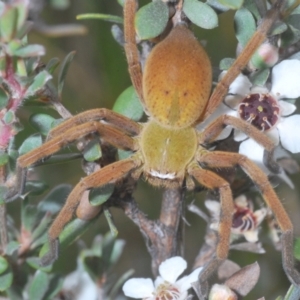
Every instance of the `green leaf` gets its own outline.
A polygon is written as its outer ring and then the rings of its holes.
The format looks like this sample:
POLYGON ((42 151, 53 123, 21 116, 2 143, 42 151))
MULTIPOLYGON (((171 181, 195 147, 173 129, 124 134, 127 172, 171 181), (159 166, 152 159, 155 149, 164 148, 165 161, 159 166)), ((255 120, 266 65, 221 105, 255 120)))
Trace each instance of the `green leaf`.
POLYGON ((291 285, 287 293, 284 298, 284 300, 296 300, 300 299, 300 287, 298 286, 291 285))
POLYGON ((53 155, 48 159, 44 161, 43 160, 43 165, 51 165, 59 163, 64 163, 76 160, 77 159, 82 159, 82 154, 77 152, 78 153, 69 153, 57 154, 53 155))
POLYGON ((237 10, 237 9, 241 8, 241 7, 243 4, 244 0, 218 0, 219 3, 231 9, 237 10))
POLYGON ((300 23, 299 25, 300 21, 299 23, 300 14, 293 14, 289 16, 287 22, 288 24, 298 30, 300 30, 300 23))
POLYGON ((114 299, 116 299, 120 289, 121 289, 121 287, 127 279, 128 279, 134 274, 134 270, 132 269, 130 269, 120 277, 114 285, 109 294, 109 300, 114 299))
POLYGON ((270 69, 268 68, 259 71, 253 74, 253 76, 251 78, 251 82, 256 86, 265 86, 265 84, 268 78, 270 73, 270 69))
POLYGON ((218 12, 218 11, 223 12, 228 11, 229 9, 229 8, 223 5, 217 0, 207 0, 206 3, 207 4, 213 8, 218 12))
POLYGON ((7 111, 3 117, 3 120, 5 124, 12 124, 15 120, 15 113, 13 111, 9 110, 10 111, 7 111))
POLYGON ((133 86, 131 86, 127 88, 127 89, 123 91, 117 99, 112 109, 112 110, 121 114, 135 121, 139 121, 143 115, 144 112, 141 103, 133 86))
POLYGON ((133 153, 132 151, 122 150, 123 149, 118 149, 118 156, 119 160, 121 160, 129 158, 133 153))
POLYGON ((169 17, 169 10, 166 4, 159 0, 150 3, 144 6, 139 9, 135 16, 135 27, 138 35, 140 39, 144 40, 154 38, 160 35, 164 30, 167 24, 169 17))
POLYGON ((9 265, 7 261, 4 257, 0 256, 0 275, 2 274, 8 269, 9 265))
POLYGON ((90 141, 92 142, 87 143, 89 144, 85 147, 83 154, 85 160, 89 162, 92 162, 102 157, 102 153, 100 143, 99 145, 99 141, 95 140, 90 141))
POLYGON ((223 70, 228 70, 234 62, 236 60, 232 58, 225 58, 221 60, 219 66, 220 69, 223 70))
POLYGON ((13 255, 14 252, 20 247, 20 243, 16 241, 10 241, 7 245, 5 251, 6 254, 9 255, 13 255))
POLYGON ((46 70, 43 70, 35 76, 35 77, 32 84, 28 87, 25 96, 25 98, 29 97, 34 95, 44 87, 45 85, 52 77, 46 70))
POLYGON ((198 26, 203 28, 206 29, 210 29, 214 28, 218 26, 218 17, 215 11, 208 5, 197 0, 185 0, 183 6, 183 10, 184 12, 191 21, 198 26))
MULTIPOLYGON (((281 21, 277 21, 272 28, 271 32, 268 35, 270 36, 277 35, 281 34, 287 30, 288 28, 287 24, 281 21)), ((298 19, 299 21, 299 16, 298 19)))
POLYGON ((11 40, 12 40, 16 33, 17 21, 18 14, 17 9, 11 6, 7 5, 5 9, 0 17, 0 34, 2 42, 7 42, 11 40))
POLYGON ((23 58, 32 57, 41 56, 45 55, 45 49, 43 46, 34 44, 36 45, 27 45, 23 47, 17 49, 11 53, 15 56, 21 57, 23 58))
POLYGON ((236 36, 239 42, 244 47, 255 32, 256 30, 256 24, 253 16, 250 11, 244 8, 240 8, 236 13, 234 19, 235 24, 236 36))
POLYGON ((55 214, 59 212, 64 204, 65 200, 69 194, 72 189, 72 186, 68 184, 61 184, 52 189, 46 196, 43 200, 39 202, 38 207, 37 207, 40 212, 50 212, 53 214, 55 214))
MULTIPOLYGON (((26 70, 27 74, 32 75, 34 75, 39 65, 40 59, 37 57, 32 57, 30 58, 25 60, 25 62, 26 70)), ((18 61, 23 61, 24 63, 24 60, 20 60, 18 61)))
POLYGON ((24 24, 28 16, 28 6, 25 1, 16 1, 14 4, 14 6, 17 10, 18 15, 17 22, 17 30, 23 29, 21 28, 24 27, 24 24))
POLYGON ((0 151, 0 166, 6 165, 7 164, 9 159, 9 155, 7 153, 0 151))
POLYGON ((116 236, 117 238, 118 232, 118 231, 113 221, 112 216, 108 209, 104 209, 104 214, 109 226, 111 235, 115 238, 116 236))
POLYGON ((59 292, 62 288, 64 280, 62 277, 58 276, 52 276, 50 282, 48 290, 45 296, 45 300, 51 300, 55 299, 55 296, 57 296, 59 292))
POLYGON ((113 248, 110 254, 110 264, 112 265, 116 264, 120 257, 123 252, 126 242, 123 240, 119 239, 115 241, 113 248))
POLYGON ((117 0, 117 1, 123 8, 125 1, 125 0, 117 0))
POLYGON ((6 293, 7 295, 9 300, 24 300, 24 298, 22 294, 22 288, 21 290, 20 286, 13 285, 8 289, 7 288, 6 293))
POLYGON ((28 298, 31 299, 39 300, 43 300, 47 290, 48 290, 49 284, 49 278, 48 274, 42 271, 38 270, 37 270, 32 280, 29 285, 28 290, 28 298))
POLYGON ((42 145, 42 139, 40 134, 36 134, 27 138, 22 144, 19 149, 19 155, 22 155, 29 152, 30 151, 42 145))
MULTIPOLYGON (((97 218, 93 218, 93 219, 89 221, 85 221, 80 219, 76 219, 67 224, 62 232, 59 237, 60 245, 60 250, 63 250, 82 235, 82 234, 88 230, 93 223, 97 221, 97 218)), ((42 248, 40 252, 40 257, 44 256, 49 250, 49 246, 47 242, 42 248)))
POLYGON ((31 193, 29 194, 34 195, 39 195, 43 193, 47 188, 48 190, 48 185, 44 182, 36 180, 36 181, 31 180, 31 181, 28 180, 26 181, 25 194, 31 193))
POLYGON ((42 135, 47 136, 47 135, 52 128, 53 128, 52 125, 55 120, 52 116, 45 114, 35 114, 30 117, 29 121, 34 128, 39 131, 42 135))
POLYGON ((36 243, 36 240, 45 234, 46 234, 50 223, 52 222, 53 218, 52 214, 50 213, 46 213, 43 218, 42 218, 34 229, 31 236, 33 241, 34 241, 32 244, 32 248, 34 248, 38 246, 39 244, 36 243))
POLYGON ((34 205, 30 205, 28 202, 28 198, 24 198, 26 199, 22 201, 22 211, 21 218, 22 228, 27 231, 27 232, 29 235, 32 231, 37 221, 37 207, 34 205))
POLYGON ((92 206, 97 206, 102 204, 107 201, 112 194, 114 190, 114 184, 108 184, 104 186, 99 188, 92 189, 90 193, 89 194, 89 201, 92 206))
POLYGON ((297 260, 300 260, 300 238, 296 238, 294 245, 294 255, 297 260))
MULTIPOLYGON (((26 263, 32 268, 36 270, 41 270, 39 271, 47 272, 47 273, 51 271, 52 269, 52 265, 47 266, 43 267, 40 266, 40 258, 36 257, 28 257, 30 258, 26 258, 26 263)), ((46 240, 45 238, 44 242, 45 244, 45 240, 46 240)))
POLYGON ((83 14, 77 15, 76 19, 78 20, 91 19, 98 19, 110 22, 116 23, 123 24, 123 18, 122 18, 118 16, 106 14, 93 13, 89 13, 87 14, 83 14))
POLYGON ((5 92, 1 87, 0 89, 0 109, 2 109, 6 107, 8 103, 9 98, 5 92))
POLYGON ((60 64, 60 60, 57 58, 53 58, 47 63, 46 68, 46 70, 52 75, 56 69, 59 65, 60 64))
POLYGON ((10 268, 7 269, 7 270, 0 275, 0 291, 4 291, 8 289, 11 285, 13 281, 13 274, 10 268))
POLYGON ((280 45, 284 48, 294 44, 300 40, 300 30, 297 29, 292 26, 288 26, 288 29, 281 35, 282 45, 280 45))
POLYGON ((245 0, 244 3, 244 8, 248 9, 254 16, 256 19, 257 20, 261 20, 262 17, 261 14, 260 10, 258 8, 256 3, 254 2, 257 0, 245 0))
POLYGON ((67 9, 70 5, 70 1, 68 0, 51 0, 50 3, 51 1, 51 6, 58 10, 63 10, 67 9))
POLYGON ((76 52, 74 50, 67 55, 62 63, 58 76, 58 92, 59 96, 61 95, 64 84, 65 79, 69 68, 70 64, 72 61, 74 57, 76 52))

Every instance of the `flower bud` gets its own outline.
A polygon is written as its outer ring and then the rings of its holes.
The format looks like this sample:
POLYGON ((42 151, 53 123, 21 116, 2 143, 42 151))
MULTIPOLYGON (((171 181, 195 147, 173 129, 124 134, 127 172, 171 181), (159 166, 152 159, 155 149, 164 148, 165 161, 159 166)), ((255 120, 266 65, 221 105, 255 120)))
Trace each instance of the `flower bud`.
POLYGON ((260 46, 252 57, 249 64, 251 69, 262 69, 274 66, 277 62, 279 58, 278 49, 278 48, 273 45, 268 43, 265 43, 260 46))
POLYGON ((209 296, 209 300, 236 300, 238 299, 236 294, 228 287, 226 285, 214 284, 210 292, 209 296))

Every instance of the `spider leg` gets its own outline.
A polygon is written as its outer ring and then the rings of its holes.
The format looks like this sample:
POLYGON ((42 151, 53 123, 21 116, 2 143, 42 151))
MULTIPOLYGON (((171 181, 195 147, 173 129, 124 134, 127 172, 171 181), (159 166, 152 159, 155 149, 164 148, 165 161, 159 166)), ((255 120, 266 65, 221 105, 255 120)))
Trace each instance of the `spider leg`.
POLYGON ((281 11, 283 8, 286 0, 277 0, 274 4, 272 8, 268 11, 262 22, 255 33, 244 48, 243 50, 224 76, 221 81, 219 81, 214 91, 209 100, 206 112, 203 119, 199 120, 200 121, 204 120, 213 113, 216 108, 220 104, 227 93, 229 86, 245 67, 251 58, 254 53, 257 49, 267 37, 267 35, 274 22, 275 22, 280 15, 281 11))
POLYGON ((126 0, 124 4, 124 36, 125 42, 124 46, 127 60, 128 64, 128 68, 132 83, 137 93, 139 98, 145 108, 145 106, 143 95, 142 76, 142 71, 139 56, 139 52, 136 43, 136 35, 134 23, 134 19, 137 8, 137 0, 126 0))
POLYGON ((53 222, 48 232, 49 244, 49 252, 41 258, 40 266, 45 266, 50 264, 57 259, 58 255, 59 242, 58 238, 64 227, 68 222, 70 222, 77 208, 82 197, 84 192, 92 188, 99 187, 103 186, 109 183, 112 183, 120 179, 129 173, 130 171, 139 166, 140 162, 132 157, 128 159, 119 161, 109 165, 99 170, 84 178, 77 184, 69 195, 67 199, 65 204, 53 222))
POLYGON ((232 153, 217 151, 213 152, 208 152, 198 156, 198 162, 204 164, 208 167, 213 167, 222 168, 231 167, 238 164, 258 187, 265 201, 273 212, 282 232, 282 252, 283 266, 286 273, 292 283, 299 286, 300 284, 300 274, 295 268, 294 264, 293 247, 293 226, 288 215, 265 174, 258 166, 245 156, 237 153, 232 153))
POLYGON ((206 297, 208 290, 207 281, 217 268, 222 261, 227 258, 229 249, 231 228, 232 224, 232 217, 234 208, 232 194, 230 186, 228 182, 224 179, 211 171, 203 169, 196 163, 191 165, 188 169, 188 173, 196 179, 200 184, 209 189, 218 189, 220 195, 221 211, 220 220, 218 230, 218 242, 215 257, 210 261, 208 263, 201 272, 199 276, 199 280, 201 284, 201 294, 206 297))
POLYGON ((225 126, 231 126, 243 132, 248 136, 253 139, 258 143, 265 149, 264 158, 264 162, 269 169, 274 173, 279 173, 279 167, 275 160, 274 162, 273 155, 275 147, 274 142, 261 131, 249 123, 241 119, 231 116, 223 115, 219 117, 212 123, 200 134, 199 143, 202 144, 208 144, 213 142, 221 132, 225 126))
POLYGON ((48 135, 47 140, 49 140, 57 136, 74 127, 91 121, 95 121, 102 120, 117 127, 117 128, 127 132, 130 134, 134 134, 136 135, 140 133, 141 129, 141 125, 135 122, 128 118, 108 109, 104 108, 98 108, 96 109, 92 109, 81 113, 74 116, 60 124, 51 130, 48 135))
POLYGON ((134 139, 116 128, 99 122, 88 122, 74 127, 57 136, 35 149, 23 155, 18 158, 16 170, 17 182, 14 189, 9 190, 5 197, 8 202, 14 200, 23 192, 25 183, 26 172, 26 168, 32 166, 39 161, 53 154, 69 144, 92 133, 99 133, 100 137, 104 139, 109 143, 119 148, 124 149, 136 150, 136 145, 134 139))

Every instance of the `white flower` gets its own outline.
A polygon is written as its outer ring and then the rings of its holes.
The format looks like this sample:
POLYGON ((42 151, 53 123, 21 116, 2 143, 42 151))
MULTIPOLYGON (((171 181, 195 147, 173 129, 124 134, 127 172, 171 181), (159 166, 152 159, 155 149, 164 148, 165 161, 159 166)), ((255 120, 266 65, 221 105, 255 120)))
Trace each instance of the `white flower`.
MULTIPOLYGON (((270 89, 263 87, 253 87, 251 81, 244 75, 240 74, 229 87, 229 93, 226 97, 224 102, 216 110, 204 123, 200 124, 200 129, 205 127, 219 116, 225 114, 234 116, 245 120, 264 132, 277 145, 281 144, 285 149, 293 153, 300 153, 300 114, 291 115, 296 109, 295 105, 280 99, 289 98, 296 98, 300 96, 300 61, 295 59, 290 60, 285 60, 274 66, 272 70, 272 85, 270 89)), ((234 140, 241 142, 239 152, 245 155, 260 166, 267 175, 271 173, 264 165, 263 160, 263 148, 253 140, 249 139, 247 135, 234 128, 234 140)), ((227 126, 217 138, 219 140, 227 138, 230 134, 232 130, 232 126, 227 126)), ((293 184, 282 170, 279 176, 291 186, 293 184)))
MULTIPOLYGON (((278 145, 280 141, 284 148, 293 153, 300 153, 300 137, 299 133, 300 127, 300 115, 294 115, 290 116, 296 109, 295 105, 280 99, 287 98, 296 98, 300 96, 300 60, 285 60, 276 65, 272 70, 272 86, 270 90, 265 87, 252 87, 251 83, 247 77, 241 74, 234 81, 229 88, 229 95, 225 98, 225 102, 220 105, 212 116, 204 123, 209 123, 219 115, 226 114, 242 118, 263 131, 278 145), (249 109, 253 109, 253 115, 249 114, 249 109), (247 99, 251 99, 252 102, 250 106, 247 99)), ((247 137, 245 134, 235 129, 234 136, 235 141, 244 141, 247 137)), ((226 128, 218 139, 227 138, 231 131, 231 128, 226 128)))
POLYGON ((122 288, 125 295, 129 297, 137 299, 152 300, 163 300, 167 299, 178 300, 183 300, 187 298, 188 294, 188 290, 192 287, 191 283, 197 281, 199 273, 203 268, 198 268, 193 271, 190 275, 183 277, 177 281, 177 279, 182 272, 186 269, 187 265, 186 261, 181 257, 177 256, 166 260, 159 266, 159 275, 154 283, 150 278, 133 278, 126 281, 122 288))
MULTIPOLYGON (((248 201, 245 195, 241 195, 234 199, 234 210, 232 218, 232 224, 231 233, 233 234, 233 238, 237 237, 242 236, 250 243, 254 243, 258 241, 258 237, 259 229, 261 223, 265 217, 267 213, 267 208, 262 208, 258 210, 254 211, 252 202, 248 201)), ((205 203, 206 208, 208 209, 212 218, 212 222, 210 226, 212 230, 218 230, 220 216, 221 210, 220 202, 212 200, 206 200, 205 203)))
POLYGON ((96 300, 101 299, 103 295, 101 290, 92 279, 88 273, 84 269, 80 264, 78 269, 67 276, 64 281, 62 289, 62 293, 68 297, 75 300, 85 300, 87 299, 92 300, 96 300))

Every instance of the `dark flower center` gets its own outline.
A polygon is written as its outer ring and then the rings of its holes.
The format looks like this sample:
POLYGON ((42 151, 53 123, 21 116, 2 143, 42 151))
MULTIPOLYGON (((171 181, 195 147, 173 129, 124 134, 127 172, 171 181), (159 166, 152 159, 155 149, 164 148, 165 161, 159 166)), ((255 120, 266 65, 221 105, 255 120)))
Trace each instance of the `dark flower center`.
POLYGON ((258 94, 251 94, 244 98, 242 102, 240 103, 238 112, 241 118, 246 121, 250 123, 257 128, 263 131, 269 130, 271 128, 276 124, 279 118, 280 114, 280 110, 276 100, 269 94, 262 94, 256 93, 258 94))

